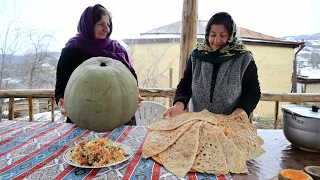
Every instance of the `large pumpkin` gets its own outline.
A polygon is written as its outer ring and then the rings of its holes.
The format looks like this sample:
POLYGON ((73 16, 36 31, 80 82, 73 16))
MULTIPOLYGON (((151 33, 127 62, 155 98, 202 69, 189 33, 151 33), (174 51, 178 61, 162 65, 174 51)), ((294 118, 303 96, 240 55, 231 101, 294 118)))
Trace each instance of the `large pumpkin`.
POLYGON ((136 80, 126 66, 119 61, 110 58, 100 57, 95 57, 87 60, 75 69, 70 78, 67 84, 64 95, 64 104, 68 116, 77 126, 99 132, 109 131, 125 124, 133 117, 138 107, 138 94, 139 92, 136 80))

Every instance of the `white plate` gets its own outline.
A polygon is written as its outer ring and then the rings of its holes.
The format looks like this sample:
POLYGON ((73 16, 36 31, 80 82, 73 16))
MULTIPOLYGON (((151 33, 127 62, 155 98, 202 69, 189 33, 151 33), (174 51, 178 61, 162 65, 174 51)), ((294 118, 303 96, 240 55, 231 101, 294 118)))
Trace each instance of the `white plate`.
POLYGON ((87 166, 79 165, 73 161, 70 155, 71 151, 76 147, 69 148, 64 154, 63 157, 66 162, 70 165, 77 167, 84 168, 102 168, 116 165, 126 161, 132 157, 133 153, 132 149, 128 146, 120 143, 116 143, 118 144, 129 154, 125 159, 117 162, 108 164, 101 166, 87 166))

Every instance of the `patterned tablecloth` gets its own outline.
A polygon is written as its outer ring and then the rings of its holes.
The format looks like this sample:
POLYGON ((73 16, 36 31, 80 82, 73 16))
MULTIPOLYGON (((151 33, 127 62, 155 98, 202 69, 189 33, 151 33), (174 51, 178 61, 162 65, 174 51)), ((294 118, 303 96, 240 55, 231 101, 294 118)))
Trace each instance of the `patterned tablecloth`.
MULTIPOLYGON (((72 124, 60 123, 39 123, 8 121, 4 121, 0 123, 0 179, 113 179, 179 179, 153 160, 141 158, 141 147, 147 132, 146 127, 136 126, 124 126, 116 129, 110 132, 102 133, 98 133, 85 129, 79 128, 72 124), (118 165, 111 167, 99 169, 86 169, 78 168, 68 165, 63 159, 64 152, 69 148, 75 146, 79 141, 100 137, 107 137, 115 141, 123 143, 131 147, 134 151, 134 156, 128 161, 118 165)), ((199 173, 188 173, 184 179, 216 179, 220 180, 237 179, 269 179, 277 175, 280 169, 289 165, 295 168, 300 168, 306 165, 320 165, 320 155, 304 152, 300 150, 290 148, 291 145, 284 138, 282 131, 258 131, 259 135, 265 140, 264 148, 268 151, 264 155, 254 160, 248 162, 249 170, 249 175, 236 175, 232 177, 230 174, 217 177, 213 175, 207 175, 199 173), (291 162, 289 163, 282 162, 286 159, 291 162)))

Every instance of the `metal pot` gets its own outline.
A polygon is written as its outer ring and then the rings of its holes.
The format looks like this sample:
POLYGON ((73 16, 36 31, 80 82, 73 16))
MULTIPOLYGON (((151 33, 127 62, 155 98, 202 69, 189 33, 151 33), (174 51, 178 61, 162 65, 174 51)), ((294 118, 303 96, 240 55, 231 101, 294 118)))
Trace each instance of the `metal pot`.
POLYGON ((292 104, 282 105, 283 119, 283 129, 285 137, 294 145, 299 147, 302 149, 312 150, 316 151, 320 151, 320 112, 318 112, 318 107, 314 106, 310 107, 292 104))

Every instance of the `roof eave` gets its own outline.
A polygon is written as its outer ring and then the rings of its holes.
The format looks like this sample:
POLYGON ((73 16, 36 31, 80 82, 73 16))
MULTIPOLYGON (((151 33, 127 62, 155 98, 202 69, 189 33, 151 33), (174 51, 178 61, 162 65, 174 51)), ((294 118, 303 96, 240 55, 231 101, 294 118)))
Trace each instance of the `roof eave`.
POLYGON ((297 77, 297 82, 303 84, 320 84, 320 79, 316 79, 315 77, 315 79, 306 77, 300 77, 302 76, 298 77, 300 76, 297 77))
MULTIPOLYGON (((238 39, 240 40, 247 44, 257 44, 270 45, 274 46, 287 47, 296 48, 300 46, 303 42, 298 42, 284 41, 270 40, 251 38, 242 38, 238 39)), ((123 39, 124 42, 129 45, 135 43, 139 44, 146 43, 160 43, 175 42, 179 42, 180 40, 180 38, 178 37, 176 38, 141 38, 123 39)), ((203 41, 204 37, 198 37, 198 41, 203 41)), ((179 35, 177 34, 171 34, 174 35, 179 35)))
POLYGON ((246 43, 250 43, 255 44, 255 43, 262 44, 277 45, 275 46, 289 47, 296 48, 300 46, 300 45, 304 43, 302 42, 296 42, 286 41, 270 40, 261 39, 251 38, 240 38, 240 40, 246 43))

